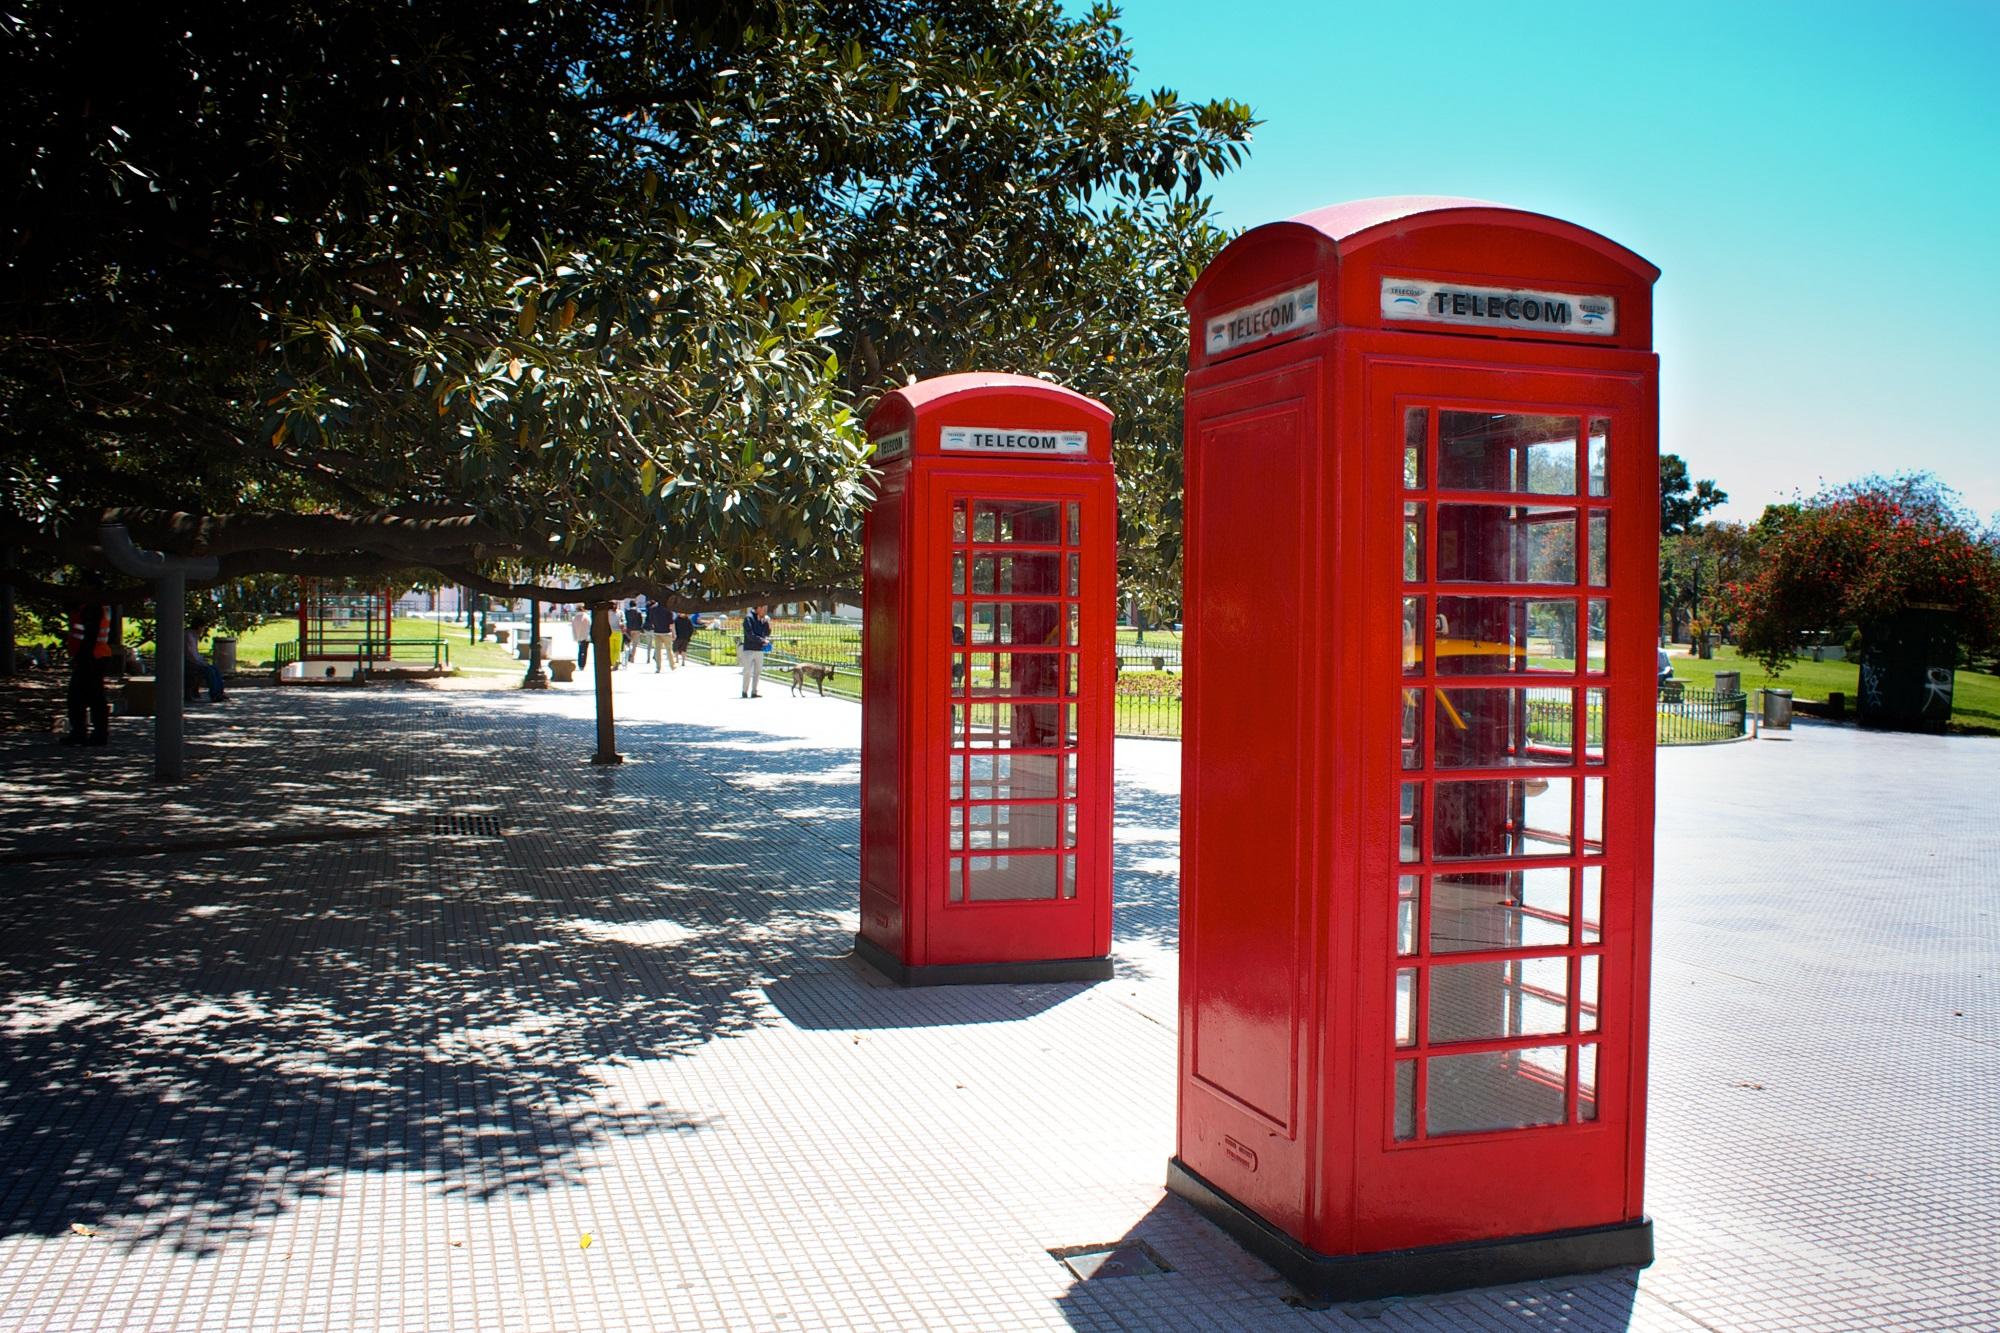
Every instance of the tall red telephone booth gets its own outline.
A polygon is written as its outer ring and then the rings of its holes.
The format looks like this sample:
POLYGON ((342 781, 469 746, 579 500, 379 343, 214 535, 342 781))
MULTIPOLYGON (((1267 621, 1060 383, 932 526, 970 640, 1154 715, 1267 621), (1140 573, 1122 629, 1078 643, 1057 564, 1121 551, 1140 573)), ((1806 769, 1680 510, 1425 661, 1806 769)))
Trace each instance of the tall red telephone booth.
POLYGON ((1401 198, 1348 203, 1248 231, 1219 254, 1188 296, 1193 336, 1187 403, 1180 1117, 1170 1185, 1301 1284, 1337 1298, 1437 1290, 1651 1261, 1651 1230, 1642 1205, 1652 835, 1657 585, 1657 360, 1650 350, 1653 265, 1593 232, 1546 216, 1461 199, 1401 198))
POLYGON ((861 923, 856 952, 880 971, 905 984, 1101 979, 1109 976, 1116 495, 1110 459, 1110 413, 1102 404, 1045 381, 1007 374, 956 374, 911 385, 886 395, 867 422, 882 480, 864 529, 861 923))

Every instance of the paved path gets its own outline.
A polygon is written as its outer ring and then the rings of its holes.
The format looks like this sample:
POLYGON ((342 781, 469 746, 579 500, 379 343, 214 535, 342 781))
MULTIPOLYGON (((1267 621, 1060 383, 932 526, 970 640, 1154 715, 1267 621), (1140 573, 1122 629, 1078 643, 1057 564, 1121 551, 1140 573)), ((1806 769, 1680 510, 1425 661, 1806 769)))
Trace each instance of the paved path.
POLYGON ((844 961, 853 929, 857 709, 837 700, 737 699, 733 672, 698 667, 677 674, 619 673, 624 768, 591 770, 587 694, 249 691, 192 719, 194 784, 167 792, 146 783, 148 740, 127 728, 108 752, 80 757, 18 735, 0 745, 0 1328, 884 1329, 1129 1328, 1994 1329, 2000 1317, 2000 833, 1992 816, 2000 743, 1801 728, 1793 741, 1663 753, 1650 1202, 1662 1257, 1649 1271, 1316 1311, 1159 1187, 1173 1136, 1177 746, 1119 743, 1117 980, 1095 986, 886 989, 844 961), (1046 1251, 1133 1236, 1148 1241, 1174 1272, 1077 1283, 1046 1251), (498 838, 448 823, 479 814, 498 820, 498 838))

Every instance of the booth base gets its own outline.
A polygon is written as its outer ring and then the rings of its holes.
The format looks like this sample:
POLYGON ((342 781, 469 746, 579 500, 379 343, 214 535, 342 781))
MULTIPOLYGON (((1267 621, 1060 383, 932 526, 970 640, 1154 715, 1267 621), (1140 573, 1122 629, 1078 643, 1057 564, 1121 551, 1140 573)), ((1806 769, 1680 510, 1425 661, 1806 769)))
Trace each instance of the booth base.
POLYGON ((1427 1294, 1651 1264, 1654 1256, 1651 1219, 1527 1236, 1346 1256, 1322 1255, 1278 1229, 1188 1169, 1176 1158, 1169 1161, 1167 1187, 1308 1295, 1335 1302, 1427 1294))
POLYGON ((1095 981, 1110 979, 1114 972, 1111 958, 1082 958, 969 964, 909 965, 858 933, 855 939, 855 956, 889 979, 902 986, 928 986, 962 984, 1008 984, 1095 981))

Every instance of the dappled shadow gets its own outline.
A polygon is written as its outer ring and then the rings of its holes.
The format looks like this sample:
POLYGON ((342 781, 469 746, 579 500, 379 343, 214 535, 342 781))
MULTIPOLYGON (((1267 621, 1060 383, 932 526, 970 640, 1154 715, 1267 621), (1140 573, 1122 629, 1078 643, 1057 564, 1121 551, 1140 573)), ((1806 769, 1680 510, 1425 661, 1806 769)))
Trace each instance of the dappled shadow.
POLYGON ((760 996, 765 983, 848 948, 853 924, 831 908, 850 895, 852 868, 700 776, 664 765, 595 772, 574 762, 589 749, 582 725, 412 706, 284 697, 261 721, 247 709, 237 734, 197 740, 203 780, 163 796, 144 778, 149 750, 132 744, 88 759, 9 749, 0 802, 9 827, 0 937, 0 1233, 55 1234, 78 1222, 199 1252, 224 1243, 350 1172, 416 1172, 434 1189, 482 1198, 573 1181, 592 1145, 616 1135, 701 1131, 698 1110, 619 1100, 612 1079, 620 1065, 672 1057, 777 1020, 760 996), (488 812, 503 836, 430 831, 433 814, 488 812), (319 841, 332 822, 352 835, 319 841))

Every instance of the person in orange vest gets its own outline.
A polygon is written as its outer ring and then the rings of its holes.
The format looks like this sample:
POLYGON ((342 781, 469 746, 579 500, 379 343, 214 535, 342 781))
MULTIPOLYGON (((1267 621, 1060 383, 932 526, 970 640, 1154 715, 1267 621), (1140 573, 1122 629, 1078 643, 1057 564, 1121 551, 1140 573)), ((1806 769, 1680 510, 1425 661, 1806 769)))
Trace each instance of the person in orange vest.
POLYGON ((61 743, 79 745, 105 745, 108 740, 109 705, 105 687, 105 676, 112 656, 110 607, 91 597, 72 606, 66 639, 72 661, 67 693, 69 729, 61 743))

